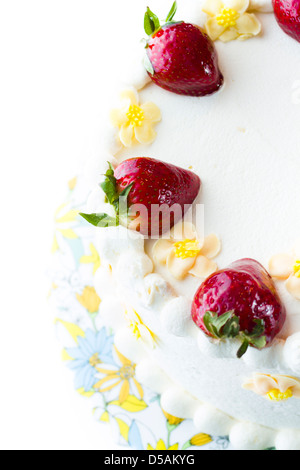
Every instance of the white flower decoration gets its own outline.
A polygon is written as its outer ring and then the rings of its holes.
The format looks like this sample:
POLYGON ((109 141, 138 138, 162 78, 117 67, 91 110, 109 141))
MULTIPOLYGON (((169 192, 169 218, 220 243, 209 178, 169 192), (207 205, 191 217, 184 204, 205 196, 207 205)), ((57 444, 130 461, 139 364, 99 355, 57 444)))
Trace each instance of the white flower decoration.
POLYGON ((153 142, 156 137, 156 133, 154 129, 154 124, 158 123, 161 119, 161 113, 159 108, 152 102, 147 102, 143 104, 139 104, 139 97, 137 92, 134 88, 123 91, 120 96, 122 105, 121 109, 112 109, 110 116, 112 125, 118 129, 118 136, 122 144, 126 147, 132 147, 135 143, 148 144, 153 142))
POLYGON ((271 375, 259 373, 255 373, 252 378, 248 380, 243 384, 243 388, 250 390, 273 401, 281 401, 286 400, 291 397, 300 398, 300 383, 299 379, 293 377, 281 375, 271 375))
POLYGON ((224 42, 228 42, 236 39, 243 40, 256 36, 261 32, 261 24, 253 13, 246 13, 250 6, 250 0, 206 0, 202 8, 204 12, 208 15, 208 19, 205 24, 205 30, 212 41, 219 39, 224 42))
POLYGON ((279 280, 284 280, 286 288, 290 294, 298 300, 300 300, 300 239, 296 244, 292 250, 290 254, 281 253, 274 256, 270 259, 269 264, 269 272, 271 276, 279 280))
POLYGON ((217 264, 211 260, 219 254, 221 247, 220 241, 216 235, 212 234, 201 240, 198 236, 195 228, 192 224, 179 222, 171 231, 169 239, 161 238, 153 245, 153 257, 159 263, 166 264, 169 271, 176 279, 181 280, 189 274, 201 278, 206 278, 218 269, 217 264))

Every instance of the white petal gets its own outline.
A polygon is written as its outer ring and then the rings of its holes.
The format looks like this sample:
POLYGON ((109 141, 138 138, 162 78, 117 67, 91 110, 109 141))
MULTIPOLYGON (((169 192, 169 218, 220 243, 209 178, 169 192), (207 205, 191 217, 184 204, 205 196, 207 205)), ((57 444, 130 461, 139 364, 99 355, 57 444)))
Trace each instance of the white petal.
POLYGON ((134 133, 133 128, 130 124, 126 124, 121 127, 119 135, 120 140, 125 147, 131 147, 133 144, 134 133))
POLYGON ((152 249, 153 256, 156 261, 162 264, 166 263, 168 256, 173 248, 173 243, 169 240, 164 239, 161 239, 157 240, 152 249))
POLYGON ((140 106, 144 113, 145 120, 155 123, 160 121, 161 119, 161 112, 158 106, 151 102, 146 102, 140 106))
POLYGON ((204 243, 204 244, 201 250, 201 254, 209 258, 213 258, 217 256, 220 253, 221 249, 221 243, 218 237, 214 234, 211 234, 205 238, 204 243))
POLYGON ((184 259, 180 258, 176 258, 174 250, 172 250, 169 255, 167 259, 167 265, 168 269, 175 279, 182 280, 189 272, 193 266, 196 260, 196 258, 195 257, 191 258, 186 258, 184 259))
POLYGON ((300 278, 297 277, 293 275, 291 275, 286 282, 285 285, 289 293, 298 300, 300 300, 300 278))
POLYGON ((242 14, 248 10, 250 2, 249 0, 224 0, 224 4, 225 8, 229 8, 241 14, 242 14))
POLYGON ((279 254, 272 257, 269 262, 268 270, 271 276, 276 278, 279 279, 287 279, 293 271, 294 259, 292 256, 285 254, 279 254))
POLYGON ((204 256, 199 255, 201 256, 198 256, 194 265, 190 270, 189 273, 196 277, 205 279, 215 272, 218 268, 217 264, 211 260, 204 256))

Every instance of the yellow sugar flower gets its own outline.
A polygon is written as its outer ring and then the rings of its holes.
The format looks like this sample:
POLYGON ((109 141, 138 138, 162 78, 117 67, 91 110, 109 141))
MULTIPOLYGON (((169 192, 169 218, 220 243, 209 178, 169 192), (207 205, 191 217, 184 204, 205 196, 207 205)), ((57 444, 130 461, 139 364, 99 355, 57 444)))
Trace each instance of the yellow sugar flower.
POLYGON ((276 279, 285 281, 285 286, 289 293, 298 300, 300 300, 300 239, 291 251, 290 253, 281 253, 274 256, 270 259, 269 264, 269 274, 276 279))
POLYGON ((256 36, 261 32, 261 25, 256 16, 251 13, 246 13, 250 5, 250 0, 206 0, 202 8, 204 12, 209 16, 205 24, 205 30, 212 41, 219 39, 224 42, 228 42, 236 39, 243 40, 256 36))
POLYGON ((82 294, 76 294, 77 299, 80 303, 81 305, 87 309, 89 313, 93 314, 98 312, 101 301, 94 287, 88 286, 87 285, 84 289, 82 294))
POLYGON ((156 133, 154 129, 154 124, 158 123, 161 119, 161 113, 159 108, 152 102, 147 102, 143 104, 140 104, 138 94, 135 89, 129 89, 122 92, 120 97, 122 105, 121 109, 113 109, 110 116, 112 125, 118 129, 118 136, 122 144, 126 147, 132 147, 135 143, 150 144, 156 139, 156 133))
POLYGON ((193 225, 189 223, 184 223, 180 222, 171 230, 169 239, 161 238, 155 243, 152 250, 154 259, 158 263, 166 265, 169 271, 175 279, 181 280, 189 274, 201 278, 206 278, 217 270, 217 264, 211 260, 219 254, 221 247, 220 241, 216 235, 212 234, 208 236, 204 239, 200 240, 193 225))
POLYGON ((252 391, 257 394, 263 396, 269 400, 278 402, 287 400, 292 397, 300 399, 300 383, 299 379, 293 377, 282 375, 271 375, 259 373, 255 373, 254 375, 243 384, 243 388, 252 391))
POLYGON ((144 394, 143 390, 141 386, 137 381, 135 377, 135 373, 136 365, 129 360, 124 356, 115 348, 118 357, 122 365, 119 369, 110 370, 103 367, 95 367, 99 373, 104 375, 104 378, 102 378, 94 385, 94 389, 95 389, 102 393, 111 390, 121 384, 119 395, 119 400, 120 404, 124 403, 128 399, 130 392, 131 382, 135 385, 137 392, 142 400, 144 394))

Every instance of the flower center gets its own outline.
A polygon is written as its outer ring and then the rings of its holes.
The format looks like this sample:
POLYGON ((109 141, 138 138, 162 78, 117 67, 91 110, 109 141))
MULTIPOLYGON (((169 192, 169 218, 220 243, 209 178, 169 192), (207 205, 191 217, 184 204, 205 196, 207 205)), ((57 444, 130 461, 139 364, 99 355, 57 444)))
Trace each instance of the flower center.
POLYGON ((195 240, 186 239, 186 240, 174 243, 175 252, 175 256, 182 259, 191 258, 195 257, 200 253, 199 242, 195 240))
POLYGON ((142 124, 144 120, 144 112, 139 106, 135 105, 130 105, 127 113, 127 117, 129 121, 130 124, 134 127, 140 127, 142 124))
POLYGON ((280 392, 280 390, 278 389, 273 389, 268 392, 267 395, 268 398, 273 401, 282 401, 292 397, 293 395, 292 391, 289 387, 285 392, 280 392))
POLYGON ((294 275, 298 278, 300 278, 300 260, 297 260, 295 263, 294 268, 293 266, 294 271, 294 275))
POLYGON ((100 361, 98 353, 96 353, 89 359, 89 363, 92 367, 96 367, 99 364, 101 363, 101 359, 100 361))
POLYGON ((240 17, 239 13, 235 10, 230 8, 223 8, 221 12, 216 18, 217 23, 221 26, 225 27, 226 28, 232 27, 236 25, 236 20, 240 17))
POLYGON ((135 366, 133 365, 126 365, 128 366, 124 366, 120 369, 119 374, 122 380, 128 380, 134 377, 135 375, 135 366))

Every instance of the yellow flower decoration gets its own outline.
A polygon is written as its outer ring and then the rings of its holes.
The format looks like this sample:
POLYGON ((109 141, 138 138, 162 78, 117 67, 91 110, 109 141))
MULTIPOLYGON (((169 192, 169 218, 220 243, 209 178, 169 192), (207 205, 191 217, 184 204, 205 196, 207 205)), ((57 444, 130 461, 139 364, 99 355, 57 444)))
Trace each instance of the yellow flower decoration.
POLYGON ((98 312, 101 301, 101 300, 96 292, 95 288, 90 286, 86 286, 83 291, 82 295, 76 294, 77 299, 80 303, 81 305, 87 309, 89 313, 93 314, 98 312))
POLYGON ((300 300, 300 239, 296 244, 292 250, 290 254, 281 253, 274 256, 270 259, 269 264, 269 274, 276 279, 285 281, 285 286, 289 293, 298 300, 300 300))
POLYGON ((94 386, 94 390, 95 389, 102 393, 111 390, 122 383, 119 395, 119 401, 121 405, 123 403, 129 398, 131 382, 134 384, 141 399, 143 398, 144 394, 143 390, 141 386, 135 378, 135 373, 136 365, 134 364, 124 356, 115 348, 118 357, 122 365, 119 369, 110 370, 103 368, 96 367, 96 369, 99 373, 104 374, 104 378, 100 379, 94 386), (103 387, 104 383, 107 386, 103 387))
POLYGON ((135 89, 129 89, 121 92, 121 98, 122 108, 112 110, 110 116, 112 124, 115 127, 119 130, 118 135, 121 142, 125 147, 132 147, 135 143, 150 144, 156 139, 156 133, 154 129, 154 124, 158 123, 161 119, 161 113, 159 108, 152 102, 147 102, 143 104, 140 104, 138 94, 135 89))
POLYGON ((129 309, 131 310, 126 310, 125 314, 129 327, 132 331, 137 340, 142 340, 148 347, 154 348, 157 341, 156 335, 147 327, 138 313, 133 309, 129 309))
POLYGON ((171 230, 169 239, 160 239, 153 245, 153 254, 154 260, 161 264, 166 264, 167 268, 174 278, 181 280, 189 274, 201 278, 206 278, 218 269, 217 264, 211 260, 219 254, 221 247, 220 241, 216 235, 212 234, 208 236, 204 239, 200 240, 194 226, 189 223, 180 223, 171 230))
POLYGON ((267 374, 255 373, 252 378, 248 380, 243 384, 243 388, 247 389, 272 401, 277 401, 277 402, 286 400, 292 397, 300 398, 300 380, 296 378, 288 376, 280 375, 276 375, 272 376, 267 374))
POLYGON ((167 447, 163 440, 161 438, 157 443, 155 448, 153 447, 149 444, 147 446, 147 450, 178 450, 179 445, 178 444, 178 443, 171 446, 167 448, 167 447))
POLYGON ((236 39, 243 40, 256 36, 261 32, 261 25, 256 16, 251 13, 246 13, 250 5, 250 0, 206 0, 202 8, 202 10, 209 16, 205 24, 205 30, 212 41, 219 39, 224 42, 228 42, 236 39))

